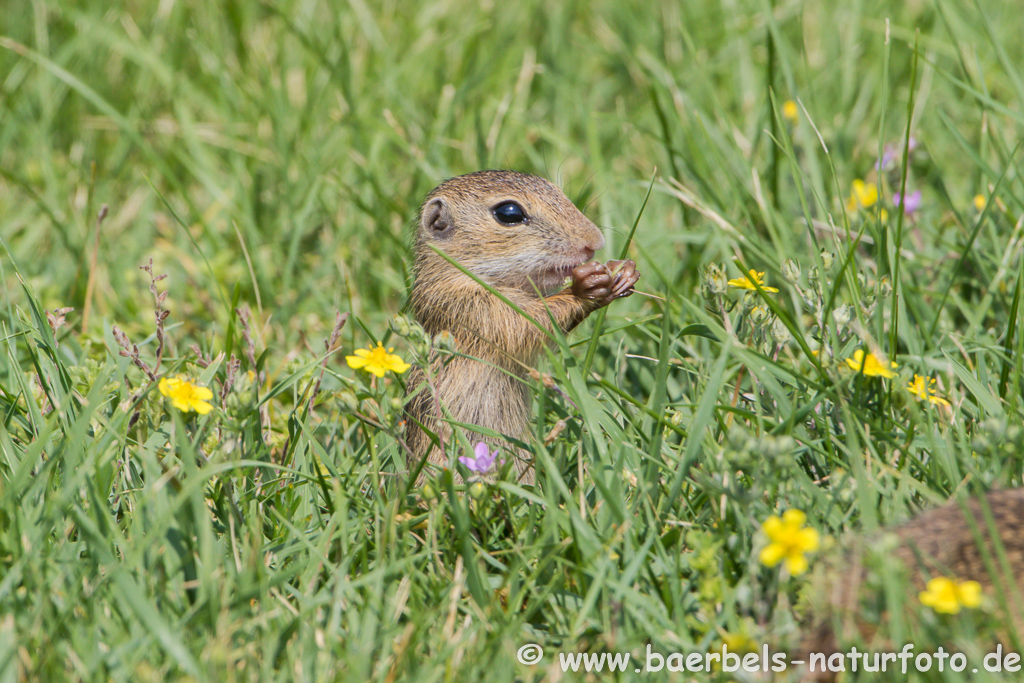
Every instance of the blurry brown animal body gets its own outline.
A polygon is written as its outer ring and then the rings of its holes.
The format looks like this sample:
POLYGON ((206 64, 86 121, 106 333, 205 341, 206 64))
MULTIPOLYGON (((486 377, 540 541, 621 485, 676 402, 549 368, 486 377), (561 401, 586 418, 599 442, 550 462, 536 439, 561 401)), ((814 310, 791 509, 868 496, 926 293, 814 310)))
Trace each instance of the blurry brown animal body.
MULTIPOLYGON (((447 420, 483 427, 513 438, 526 438, 530 415, 529 392, 524 379, 549 339, 543 330, 440 255, 439 250, 510 301, 542 327, 569 332, 594 311, 630 294, 639 276, 632 261, 601 263, 590 261, 605 242, 602 233, 554 185, 539 177, 507 171, 483 171, 449 179, 430 193, 422 207, 414 244, 414 280, 410 302, 417 320, 431 336, 447 330, 454 337, 457 355, 431 362, 429 383, 422 368, 415 368, 408 383, 407 423, 408 465, 414 471, 425 456, 430 464, 447 467, 448 457, 419 426, 437 434, 443 444, 451 443, 452 432, 447 420)), ((511 453, 519 482, 532 485, 535 476, 527 453, 517 450, 511 453)), ((470 443, 484 442, 509 447, 504 441, 469 432, 470 443)), ((422 483, 429 466, 420 474, 422 483)))
MULTIPOLYGON (((981 584, 985 592, 997 596, 997 610, 1010 617, 1020 634, 1024 635, 1024 621, 1017 600, 1024 595, 1024 488, 989 492, 985 497, 968 501, 966 510, 957 500, 927 512, 890 531, 896 536, 897 543, 892 553, 907 572, 910 586, 917 591, 922 591, 928 578, 947 577, 958 582, 973 580, 981 584), (993 522, 990 528, 983 505, 987 507, 993 522), (1002 553, 1006 554, 1007 568, 1001 564, 1002 553)), ((863 543, 859 543, 858 548, 847 556, 843 569, 827 576, 821 604, 814 611, 815 620, 800 648, 806 653, 821 652, 827 655, 840 651, 857 634, 868 640, 875 627, 859 619, 859 602, 866 589, 867 570, 862 563, 863 543), (843 625, 842 637, 835 632, 837 622, 843 625)), ((831 675, 807 676, 815 680, 834 680, 831 675)), ((908 604, 916 604, 915 594, 907 596, 908 604)))

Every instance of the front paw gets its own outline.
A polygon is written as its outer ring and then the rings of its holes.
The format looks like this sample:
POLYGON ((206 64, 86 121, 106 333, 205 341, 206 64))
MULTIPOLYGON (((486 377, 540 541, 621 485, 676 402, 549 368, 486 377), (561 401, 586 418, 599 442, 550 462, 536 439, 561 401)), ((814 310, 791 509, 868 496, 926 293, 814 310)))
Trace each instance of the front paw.
POLYGON ((576 297, 594 304, 598 307, 606 305, 615 299, 625 297, 633 293, 633 286, 640 277, 632 260, 611 261, 606 264, 595 262, 584 263, 573 269, 571 291, 576 297))
POLYGON ((611 290, 610 300, 629 296, 634 293, 634 286, 641 276, 637 270, 635 262, 631 260, 624 260, 620 261, 609 261, 606 265, 613 275, 614 280, 611 290))

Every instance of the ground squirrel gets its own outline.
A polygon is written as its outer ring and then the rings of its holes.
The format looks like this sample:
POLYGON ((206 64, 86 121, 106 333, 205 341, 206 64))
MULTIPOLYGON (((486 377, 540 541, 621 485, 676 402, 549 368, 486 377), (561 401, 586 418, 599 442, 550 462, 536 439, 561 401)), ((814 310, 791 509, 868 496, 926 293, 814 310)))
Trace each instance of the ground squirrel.
MULTIPOLYGON (((969 520, 961 503, 954 501, 924 513, 891 531, 895 536, 896 544, 892 553, 908 571, 910 585, 918 592, 929 578, 946 577, 959 581, 974 580, 995 597, 997 615, 1009 617, 1020 635, 1024 636, 1024 620, 1018 600, 1024 595, 1024 488, 992 491, 980 499, 972 499, 966 504, 975 525, 969 520), (1002 547, 993 544, 982 503, 987 504, 1002 547), (1006 570, 1001 563, 1000 551, 1005 552, 1007 563, 1006 570), (995 569, 991 574, 986 565, 989 561, 995 569), (979 538, 984 539, 984 550, 978 543, 979 538)), ((859 619, 860 602, 868 572, 861 558, 867 544, 859 540, 854 550, 843 558, 841 568, 824 572, 823 590, 814 591, 818 604, 810 605, 813 622, 801 645, 803 652, 836 653, 858 630, 864 640, 868 640, 875 627, 859 619), (838 638, 834 630, 837 623, 843 623, 846 637, 838 638)), ((817 680, 834 680, 830 675, 811 675, 805 678, 817 680)), ((909 604, 916 603, 916 594, 907 598, 909 604)))
MULTIPOLYGON (((525 439, 530 415, 528 385, 523 381, 549 338, 537 326, 442 257, 438 249, 516 305, 538 323, 550 329, 552 321, 568 333, 595 310, 631 293, 639 277, 633 261, 592 262, 593 255, 605 245, 603 235, 558 188, 542 178, 510 171, 482 171, 449 179, 430 193, 422 206, 414 243, 414 280, 410 302, 416 318, 430 336, 447 330, 454 337, 457 355, 431 363, 432 386, 424 386, 425 373, 416 367, 408 382, 407 423, 408 465, 414 471, 425 456, 432 465, 448 466, 448 455, 436 448, 418 424, 437 434, 445 444, 451 442, 451 429, 438 412, 460 423, 481 426, 510 437, 525 439)), ((532 484, 535 476, 527 453, 513 450, 514 470, 520 483, 532 484)), ((509 455, 508 443, 470 432, 470 443, 485 442, 500 446, 509 455)))

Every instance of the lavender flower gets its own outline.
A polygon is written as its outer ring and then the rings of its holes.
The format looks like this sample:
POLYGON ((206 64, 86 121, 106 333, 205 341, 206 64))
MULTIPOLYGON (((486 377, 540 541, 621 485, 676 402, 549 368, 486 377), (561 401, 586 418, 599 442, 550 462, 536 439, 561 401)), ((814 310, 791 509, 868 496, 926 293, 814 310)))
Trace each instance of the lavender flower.
POLYGON ((886 144, 883 150, 883 154, 881 160, 877 161, 874 168, 877 170, 886 170, 895 163, 896 155, 897 151, 892 144, 886 144))
MULTIPOLYGON (((887 170, 894 166, 902 152, 902 144, 897 145, 888 142, 884 147, 881 160, 877 161, 874 167, 877 170, 887 170)), ((912 135, 908 141, 907 149, 909 153, 913 153, 919 144, 912 135)))
MULTIPOLYGON (((496 448, 493 452, 490 452, 487 444, 483 442, 479 442, 475 447, 475 457, 459 456, 459 462, 472 472, 479 474, 485 473, 492 469, 494 465, 499 452, 496 448)), ((503 463, 504 459, 499 463, 503 463)))
MULTIPOLYGON (((920 190, 917 190, 906 196, 903 208, 905 214, 910 216, 920 208, 922 195, 920 190)), ((901 203, 901 197, 900 193, 895 193, 893 196, 893 204, 898 208, 901 203)))

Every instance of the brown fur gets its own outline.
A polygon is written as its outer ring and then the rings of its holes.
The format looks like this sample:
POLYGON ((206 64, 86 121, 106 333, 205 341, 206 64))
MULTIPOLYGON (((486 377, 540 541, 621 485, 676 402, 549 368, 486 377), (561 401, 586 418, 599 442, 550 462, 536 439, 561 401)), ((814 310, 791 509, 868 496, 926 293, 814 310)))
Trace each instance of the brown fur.
MULTIPOLYGON (((1024 488, 990 492, 985 498, 1009 566, 1009 576, 1004 572, 981 503, 976 499, 968 501, 968 508, 976 526, 976 532, 960 503, 955 501, 924 513, 893 530, 897 543, 892 553, 906 570, 915 593, 907 597, 910 604, 916 603, 916 591, 923 590, 929 578, 944 576, 960 581, 973 580, 979 582, 987 593, 997 595, 998 610, 1009 615, 1022 635, 1024 623, 1017 601, 1024 593, 1024 488), (986 559, 995 567, 994 575, 986 568, 986 559), (976 541, 984 538, 984 550, 976 541)), ((865 588, 867 570, 862 563, 863 543, 858 543, 858 548, 846 556, 843 569, 826 574, 821 606, 814 607, 813 621, 801 647, 804 653, 814 652, 835 653, 853 636, 869 637, 875 627, 858 619, 858 602, 865 588), (834 630, 838 618, 846 633, 841 639, 834 630)), ((815 680, 832 680, 831 675, 820 675, 815 680)))
MULTIPOLYGON (((477 425, 514 438, 526 438, 530 415, 528 386, 523 381, 548 339, 534 324, 435 252, 437 248, 514 303, 536 321, 550 330, 551 318, 562 331, 569 332, 595 310, 630 293, 639 276, 632 261, 623 262, 619 273, 613 275, 608 265, 588 262, 605 243, 601 232, 554 185, 539 177, 507 171, 483 171, 450 179, 430 193, 423 204, 415 238, 411 304, 417 320, 431 336, 446 330, 453 335, 459 355, 431 365, 432 386, 423 386, 426 374, 418 367, 410 374, 409 393, 417 395, 407 403, 409 466, 413 471, 425 456, 433 465, 448 466, 448 458, 416 424, 420 423, 450 444, 452 429, 437 413, 461 423, 477 425), (510 226, 499 223, 492 210, 506 201, 515 201, 525 210, 526 222, 510 226), (570 288, 563 285, 567 276, 574 278, 570 288)), ((519 482, 532 485, 535 476, 527 452, 513 452, 519 482)), ((470 443, 483 441, 508 448, 507 443, 470 432, 470 443)))

